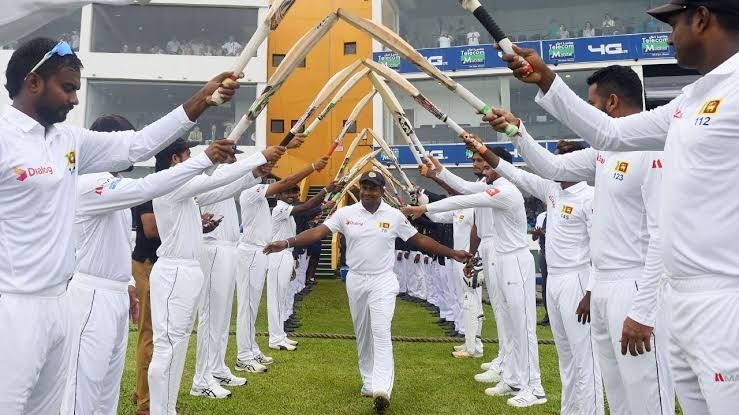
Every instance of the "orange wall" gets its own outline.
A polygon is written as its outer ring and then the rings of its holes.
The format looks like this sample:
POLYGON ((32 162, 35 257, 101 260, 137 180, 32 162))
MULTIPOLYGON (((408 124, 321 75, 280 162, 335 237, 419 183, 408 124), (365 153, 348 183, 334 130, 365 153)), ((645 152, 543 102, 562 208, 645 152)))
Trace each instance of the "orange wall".
MULTIPOLYGON (((279 144, 285 134, 271 133, 270 126, 273 119, 283 119, 286 133, 290 128, 292 120, 297 120, 329 78, 358 59, 372 58, 372 44, 370 36, 355 29, 342 21, 338 21, 319 43, 307 55, 305 68, 296 68, 277 94, 272 98, 267 109, 267 145, 279 144), (357 55, 344 55, 344 42, 357 42, 357 55)), ((371 18, 371 0, 298 0, 278 29, 268 37, 268 76, 272 75, 276 69, 272 65, 272 54, 286 54, 298 39, 331 12, 340 7, 364 17, 371 18)), ((340 131, 343 123, 358 101, 369 92, 371 84, 365 79, 357 85, 332 111, 313 132, 301 148, 290 151, 279 163, 275 170, 275 175, 284 176, 300 169, 324 155, 330 144, 340 131)), ((337 150, 333 155, 327 169, 320 173, 315 173, 309 177, 309 185, 324 185, 332 180, 344 156, 344 151, 337 150)), ((357 121, 357 131, 372 127, 372 107, 371 102, 363 111, 357 121)), ((369 144, 357 148, 351 160, 356 160, 370 150, 369 144)), ((345 149, 357 134, 346 134, 344 143, 345 149)))

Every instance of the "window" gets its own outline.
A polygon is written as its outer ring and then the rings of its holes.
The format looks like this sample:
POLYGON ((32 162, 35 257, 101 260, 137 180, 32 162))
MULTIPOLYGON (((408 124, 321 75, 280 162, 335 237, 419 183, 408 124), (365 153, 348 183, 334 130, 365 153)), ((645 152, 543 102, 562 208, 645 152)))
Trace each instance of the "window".
POLYGON ((144 7, 136 6, 117 6, 95 5, 93 9, 92 51, 114 53, 136 53, 223 56, 237 56, 256 30, 258 13, 258 8, 168 6, 148 5, 144 7))
POLYGON ((75 51, 79 51, 80 41, 81 9, 66 16, 58 18, 37 29, 28 35, 20 39, 0 45, 0 49, 14 49, 20 44, 37 37, 46 37, 58 40, 65 40, 75 51))
MULTIPOLYGON (((356 120, 352 122, 352 123, 347 130, 347 133, 356 133, 357 131, 357 125, 356 120)), ((347 120, 343 120, 342 126, 345 126, 347 122, 347 120)))
MULTIPOLYGON (((139 130, 168 113, 181 104, 202 87, 201 83, 128 81, 116 80, 89 80, 86 108, 86 118, 85 125, 90 126, 96 118, 103 114, 110 113, 120 114, 125 117, 139 130)), ((211 108, 200 117, 196 126, 182 138, 204 144, 210 143, 213 139, 227 137, 234 125, 248 109, 256 97, 256 89, 254 85, 242 84, 239 92, 229 104, 211 108)), ((238 139, 238 145, 255 145, 255 128, 254 124, 238 139)))
POLYGON ((274 119, 272 121, 271 119, 270 129, 271 133, 284 133, 284 120, 280 120, 274 119))
MULTIPOLYGON (((305 123, 298 129, 298 133, 301 133, 305 131, 305 123)), ((292 120, 291 123, 291 129, 294 128, 298 121, 299 120, 292 120)))
POLYGON ((356 55, 357 53, 357 46, 356 42, 345 42, 344 45, 344 55, 356 55))
POLYGON ((284 59, 286 55, 282 54, 273 54, 272 57, 272 67, 277 67, 281 64, 284 59))

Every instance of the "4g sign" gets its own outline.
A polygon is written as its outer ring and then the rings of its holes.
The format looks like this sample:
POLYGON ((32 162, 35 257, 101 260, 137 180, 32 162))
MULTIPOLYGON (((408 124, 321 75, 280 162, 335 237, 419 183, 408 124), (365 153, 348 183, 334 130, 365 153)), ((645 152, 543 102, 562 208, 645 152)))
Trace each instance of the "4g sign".
POLYGON ((613 43, 611 44, 600 44, 599 46, 591 45, 588 46, 588 50, 593 53, 599 53, 602 55, 618 55, 627 54, 630 52, 620 43, 613 43))

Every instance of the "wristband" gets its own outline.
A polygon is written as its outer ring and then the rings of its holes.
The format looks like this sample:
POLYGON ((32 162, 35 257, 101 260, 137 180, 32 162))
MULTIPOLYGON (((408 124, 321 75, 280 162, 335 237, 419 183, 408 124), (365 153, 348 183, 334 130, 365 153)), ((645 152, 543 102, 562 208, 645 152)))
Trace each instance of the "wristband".
POLYGON ((313 171, 316 171, 316 168, 314 163, 311 163, 311 168, 312 166, 313 171))
POLYGON ((480 155, 485 154, 488 150, 486 146, 478 141, 476 141, 474 146, 480 155))
POLYGON ((289 238, 285 240, 286 244, 287 244, 287 248, 290 248, 291 247, 290 243, 289 238))

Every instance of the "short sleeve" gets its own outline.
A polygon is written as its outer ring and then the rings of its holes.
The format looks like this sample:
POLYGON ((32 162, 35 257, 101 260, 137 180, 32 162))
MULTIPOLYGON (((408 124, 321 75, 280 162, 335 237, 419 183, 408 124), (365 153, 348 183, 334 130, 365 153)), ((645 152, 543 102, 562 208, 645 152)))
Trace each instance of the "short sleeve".
POLYGON ((272 218, 274 222, 283 221, 289 219, 294 206, 281 201, 279 201, 273 210, 272 214, 272 218))
POLYGON ((398 211, 396 216, 397 216, 399 223, 396 230, 397 237, 401 238, 404 242, 416 235, 418 232, 410 223, 404 215, 398 211))
POLYGON ((268 184, 259 184, 245 190, 241 193, 240 200, 240 204, 252 204, 261 198, 266 198, 266 193, 269 186, 268 184))

